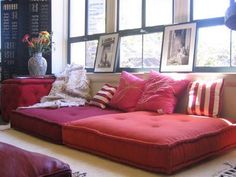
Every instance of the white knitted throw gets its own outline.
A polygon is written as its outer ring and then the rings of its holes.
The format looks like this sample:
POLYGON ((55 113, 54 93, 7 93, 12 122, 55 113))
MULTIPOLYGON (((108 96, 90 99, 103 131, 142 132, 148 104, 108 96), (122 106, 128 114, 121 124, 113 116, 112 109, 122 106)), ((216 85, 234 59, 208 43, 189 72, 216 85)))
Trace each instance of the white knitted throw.
POLYGON ((68 65, 63 72, 57 75, 56 74, 56 79, 54 83, 52 84, 52 88, 48 96, 45 96, 41 98, 40 103, 37 103, 31 106, 25 107, 18 107, 21 108, 46 108, 44 107, 56 108, 70 106, 78 106, 85 105, 86 101, 90 98, 90 94, 89 81, 87 78, 86 74, 86 70, 81 66, 80 66, 73 64, 72 65, 68 65))

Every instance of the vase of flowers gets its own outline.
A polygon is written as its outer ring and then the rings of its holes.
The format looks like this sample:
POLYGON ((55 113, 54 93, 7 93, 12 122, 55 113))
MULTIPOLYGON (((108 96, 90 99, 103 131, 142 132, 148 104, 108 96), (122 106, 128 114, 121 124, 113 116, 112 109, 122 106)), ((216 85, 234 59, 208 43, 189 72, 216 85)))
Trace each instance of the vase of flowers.
POLYGON ((28 61, 28 69, 30 76, 35 76, 44 75, 46 74, 47 66, 47 62, 43 55, 51 51, 51 39, 50 34, 46 31, 41 31, 38 36, 34 37, 32 37, 28 34, 25 35, 22 40, 23 42, 27 43, 29 51, 29 53, 31 57, 28 61))

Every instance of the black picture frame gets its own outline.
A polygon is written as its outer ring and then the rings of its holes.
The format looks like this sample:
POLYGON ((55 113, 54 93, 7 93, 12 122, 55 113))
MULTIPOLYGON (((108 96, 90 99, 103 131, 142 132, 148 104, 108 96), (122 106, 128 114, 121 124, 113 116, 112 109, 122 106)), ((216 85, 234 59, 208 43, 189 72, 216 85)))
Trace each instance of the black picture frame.
POLYGON ((160 68, 160 72, 192 72, 193 70, 194 56, 195 45, 196 35, 196 23, 183 23, 185 24, 172 25, 166 26, 164 30, 164 35, 162 47, 161 64, 160 68))
POLYGON ((117 50, 118 46, 119 37, 118 33, 114 33, 112 34, 104 35, 100 36, 98 44, 96 56, 95 61, 94 72, 114 72, 116 63, 117 50))

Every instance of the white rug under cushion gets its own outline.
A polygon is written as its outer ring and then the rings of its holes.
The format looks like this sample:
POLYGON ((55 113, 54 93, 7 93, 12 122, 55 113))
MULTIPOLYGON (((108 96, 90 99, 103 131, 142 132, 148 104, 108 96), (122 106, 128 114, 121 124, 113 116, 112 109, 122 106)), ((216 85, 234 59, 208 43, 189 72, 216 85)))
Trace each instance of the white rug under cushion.
MULTIPOLYGON (((78 172, 78 174, 85 175, 85 177, 166 177, 166 175, 154 173, 149 172, 142 170, 118 163, 86 153, 82 152, 60 145, 53 144, 39 139, 25 134, 12 129, 7 129, 0 132, 0 141, 14 145, 27 150, 37 152, 51 156, 59 159, 69 164, 71 168, 74 173, 78 172)), ((182 171, 169 177, 230 177, 225 175, 222 175, 225 171, 230 170, 236 165, 236 149, 227 153, 227 154, 210 159, 192 166, 186 170, 182 171)))

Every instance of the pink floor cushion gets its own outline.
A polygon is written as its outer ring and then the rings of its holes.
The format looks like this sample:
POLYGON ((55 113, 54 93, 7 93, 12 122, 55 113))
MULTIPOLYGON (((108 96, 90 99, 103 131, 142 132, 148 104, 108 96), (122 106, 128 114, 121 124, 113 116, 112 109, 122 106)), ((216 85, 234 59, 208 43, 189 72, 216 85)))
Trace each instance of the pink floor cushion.
POLYGON ((93 117, 65 124, 63 128, 63 143, 77 149, 89 152, 106 157, 110 159, 138 167, 144 169, 156 172, 161 172, 169 174, 211 156, 218 154, 236 146, 236 127, 229 122, 222 119, 210 118, 180 114, 174 114, 158 115, 158 113, 152 112, 141 111, 137 112, 134 112, 93 117))
POLYGON ((5 177, 71 177, 71 170, 68 164, 65 163, 55 158, 44 155, 38 153, 32 152, 27 151, 11 145, 0 142, 0 167, 1 165, 0 172, 0 176, 5 177))
POLYGON ((116 113, 120 113, 120 111, 112 109, 107 109, 103 110, 100 108, 93 106, 85 106, 83 107, 67 107, 56 109, 20 109, 12 112, 10 116, 11 120, 11 125, 13 128, 27 133, 44 139, 52 142, 62 144, 62 125, 67 122, 83 119, 92 116, 110 114, 116 113))

